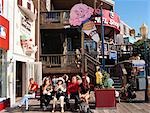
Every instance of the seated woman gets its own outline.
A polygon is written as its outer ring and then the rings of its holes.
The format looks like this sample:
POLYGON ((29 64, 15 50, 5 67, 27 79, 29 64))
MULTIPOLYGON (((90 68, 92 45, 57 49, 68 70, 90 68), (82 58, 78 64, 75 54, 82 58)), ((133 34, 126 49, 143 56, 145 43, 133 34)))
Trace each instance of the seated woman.
POLYGON ((61 113, 65 112, 64 111, 64 101, 66 89, 66 88, 63 84, 63 77, 62 79, 60 78, 59 78, 57 83, 54 89, 54 93, 55 91, 56 93, 53 99, 53 108, 52 112, 55 112, 55 107, 57 100, 60 100, 61 113))
POLYGON ((41 94, 42 98, 41 96, 41 101, 44 111, 46 110, 49 103, 52 98, 52 90, 53 92, 51 81, 49 78, 45 78, 44 82, 42 86, 42 96, 41 94))
POLYGON ((38 84, 32 79, 34 78, 30 78, 29 81, 28 94, 25 94, 23 98, 21 99, 21 103, 20 101, 18 106, 20 107, 25 104, 26 105, 26 109, 27 111, 29 107, 28 104, 29 98, 35 98, 35 92, 36 92, 38 88, 38 84))
POLYGON ((88 101, 90 97, 90 87, 89 82, 90 82, 88 77, 87 76, 83 76, 82 79, 82 81, 79 86, 79 95, 80 99, 84 101, 88 104, 88 101))

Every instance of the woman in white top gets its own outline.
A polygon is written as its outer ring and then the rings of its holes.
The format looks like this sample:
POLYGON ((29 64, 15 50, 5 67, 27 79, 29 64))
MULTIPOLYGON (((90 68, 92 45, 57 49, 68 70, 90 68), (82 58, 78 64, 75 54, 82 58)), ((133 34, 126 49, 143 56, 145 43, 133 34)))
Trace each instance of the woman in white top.
POLYGON ((43 109, 46 110, 48 105, 49 105, 50 100, 52 100, 52 94, 53 88, 52 87, 51 80, 48 78, 47 77, 44 81, 43 85, 42 86, 42 97, 41 102, 42 100, 43 109))
POLYGON ((60 100, 61 113, 65 112, 64 111, 64 101, 66 89, 65 85, 62 83, 65 82, 61 79, 58 79, 57 85, 55 86, 54 90, 56 93, 56 94, 53 99, 53 108, 52 112, 56 111, 55 110, 55 107, 57 100, 60 100))

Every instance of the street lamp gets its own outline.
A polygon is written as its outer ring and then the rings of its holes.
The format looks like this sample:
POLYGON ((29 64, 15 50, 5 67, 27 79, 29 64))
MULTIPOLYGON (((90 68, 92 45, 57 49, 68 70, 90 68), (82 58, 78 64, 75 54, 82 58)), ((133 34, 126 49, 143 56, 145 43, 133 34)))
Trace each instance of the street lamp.
POLYGON ((147 92, 148 86, 148 71, 147 67, 148 69, 147 64, 148 64, 147 59, 147 45, 146 41, 148 37, 148 28, 146 24, 142 24, 141 28, 140 26, 140 31, 142 38, 144 41, 144 55, 145 65, 146 63, 145 67, 146 77, 145 76, 146 83, 145 96, 145 101, 148 102, 148 93, 147 95, 148 90, 147 92))
POLYGON ((105 70, 105 64, 104 51, 104 31, 103 18, 103 10, 102 12, 103 8, 102 10, 103 3, 102 1, 100 5, 101 15, 100 13, 101 17, 101 34, 102 46, 101 44, 102 48, 101 46, 102 51, 101 49, 102 53, 102 69, 105 70))

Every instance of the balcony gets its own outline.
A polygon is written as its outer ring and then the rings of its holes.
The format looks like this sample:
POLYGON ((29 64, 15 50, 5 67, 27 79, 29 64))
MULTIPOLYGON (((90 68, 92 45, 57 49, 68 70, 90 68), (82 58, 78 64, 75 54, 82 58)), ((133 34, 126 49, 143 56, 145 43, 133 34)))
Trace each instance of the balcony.
POLYGON ((42 54, 40 57, 41 62, 42 60, 43 68, 43 73, 45 74, 50 73, 54 74, 55 73, 59 74, 62 73, 80 73, 80 69, 78 68, 77 67, 75 63, 75 55, 73 54, 69 55, 57 54, 42 54))
POLYGON ((64 28, 65 25, 69 25, 69 11, 67 10, 53 10, 55 11, 47 12, 41 12, 40 25, 41 23, 41 29, 60 29, 64 28))

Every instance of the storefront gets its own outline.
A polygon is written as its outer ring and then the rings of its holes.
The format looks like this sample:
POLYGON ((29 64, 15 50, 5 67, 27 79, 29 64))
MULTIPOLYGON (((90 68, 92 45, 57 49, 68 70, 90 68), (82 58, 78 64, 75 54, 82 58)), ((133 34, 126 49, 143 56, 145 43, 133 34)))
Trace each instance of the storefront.
POLYGON ((35 62, 36 59, 35 54, 37 50, 36 41, 35 43, 36 38, 35 33, 36 25, 35 21, 36 17, 36 10, 32 1, 28 0, 24 0, 23 2, 13 1, 8 1, 4 4, 8 4, 10 5, 6 5, 7 12, 9 15, 7 14, 7 18, 9 18, 10 28, 10 32, 9 49, 7 52, 7 86, 6 84, 7 88, 6 87, 7 93, 7 97, 10 98, 10 105, 11 107, 16 104, 17 100, 28 92, 29 78, 33 77, 35 81, 40 84, 42 81, 41 76, 42 78, 42 64, 39 62, 35 62))
MULTIPOLYGON (((103 19, 104 31, 104 45, 105 43, 104 47, 105 51, 104 49, 105 58, 110 59, 110 62, 109 60, 108 65, 111 64, 112 66, 112 63, 115 63, 114 61, 117 60, 116 57, 115 58, 116 55, 117 52, 113 49, 116 47, 113 47, 115 43, 115 39, 120 32, 120 18, 117 14, 117 13, 104 9, 102 11, 103 15, 103 19), (115 52, 115 54, 113 54, 114 56, 115 55, 114 57, 112 57, 112 51, 113 51, 113 53, 115 52), (113 62, 112 61, 113 59, 113 62)), ((100 33, 100 37, 101 35, 101 19, 100 15, 97 15, 94 20, 94 21, 99 33, 100 33)), ((102 58, 101 53, 101 46, 97 47, 98 54, 99 52, 98 58, 102 58)), ((96 12, 99 14, 100 14, 100 12, 96 12)), ((107 65, 107 62, 106 63, 107 65)))
POLYGON ((8 48, 9 50, 9 23, 7 19, 6 19, 2 16, 0 16, 0 110, 4 108, 5 107, 3 103, 7 98, 7 90, 6 85, 7 87, 7 53, 6 55, 8 48))

